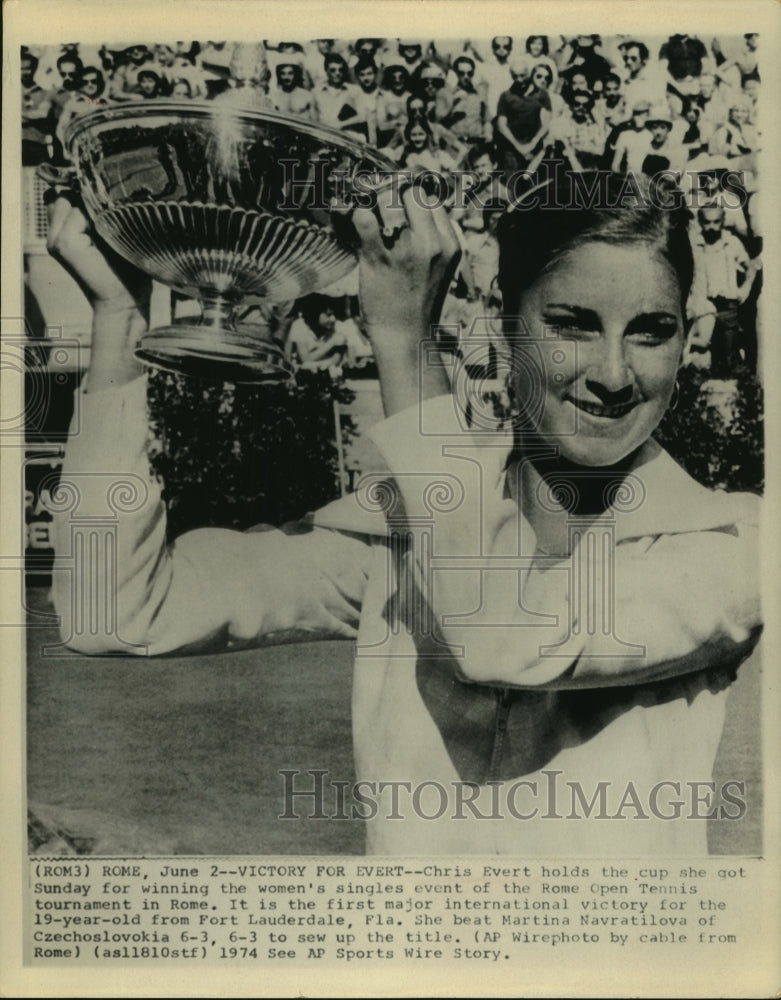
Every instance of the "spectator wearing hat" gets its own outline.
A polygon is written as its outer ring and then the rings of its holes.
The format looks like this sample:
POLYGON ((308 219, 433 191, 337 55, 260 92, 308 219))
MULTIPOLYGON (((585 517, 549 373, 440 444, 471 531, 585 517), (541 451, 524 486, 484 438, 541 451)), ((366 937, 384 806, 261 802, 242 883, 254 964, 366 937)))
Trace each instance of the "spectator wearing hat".
POLYGON ((649 134, 649 141, 640 168, 641 172, 651 177, 663 172, 671 172, 680 175, 686 167, 687 153, 680 144, 671 137, 673 123, 671 114, 666 104, 660 104, 651 109, 646 127, 649 134))
POLYGON ((647 98, 642 97, 634 100, 631 106, 631 116, 628 122, 616 127, 608 138, 605 147, 606 166, 617 172, 625 172, 629 171, 640 172, 642 161, 648 147, 650 137, 645 127, 649 119, 652 105, 647 98), (611 157, 608 163, 607 157, 611 157))

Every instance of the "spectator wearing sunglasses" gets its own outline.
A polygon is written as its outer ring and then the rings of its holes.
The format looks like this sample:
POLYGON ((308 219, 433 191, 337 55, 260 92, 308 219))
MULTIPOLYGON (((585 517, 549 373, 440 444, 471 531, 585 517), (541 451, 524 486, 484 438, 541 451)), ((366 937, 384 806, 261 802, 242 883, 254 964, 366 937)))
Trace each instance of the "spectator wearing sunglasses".
POLYGON ((485 138, 486 118, 486 106, 475 86, 476 62, 468 56, 459 56, 452 65, 458 81, 453 93, 453 103, 450 111, 442 122, 460 141, 470 144, 481 142, 485 138))

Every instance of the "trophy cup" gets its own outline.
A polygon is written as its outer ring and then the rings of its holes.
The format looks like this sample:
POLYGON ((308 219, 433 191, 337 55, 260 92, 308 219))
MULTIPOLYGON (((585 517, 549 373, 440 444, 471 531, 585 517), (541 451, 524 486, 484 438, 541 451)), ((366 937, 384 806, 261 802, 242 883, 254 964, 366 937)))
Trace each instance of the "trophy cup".
POLYGON ((263 327, 236 327, 237 308, 290 301, 338 281, 356 267, 358 240, 348 216, 329 212, 332 197, 343 198, 359 173, 375 175, 396 169, 394 164, 375 151, 333 129, 271 111, 210 102, 153 100, 99 109, 75 119, 66 132, 66 144, 87 211, 97 232, 109 246, 150 276, 201 302, 201 322, 179 322, 147 332, 136 353, 144 362, 169 370, 247 382, 289 379, 293 373, 281 349, 263 327))

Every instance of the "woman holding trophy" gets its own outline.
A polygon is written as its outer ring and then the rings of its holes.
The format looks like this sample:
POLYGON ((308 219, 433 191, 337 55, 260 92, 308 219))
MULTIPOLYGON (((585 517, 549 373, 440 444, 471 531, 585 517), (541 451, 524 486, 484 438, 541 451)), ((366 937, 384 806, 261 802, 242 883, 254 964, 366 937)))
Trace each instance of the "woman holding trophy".
MULTIPOLYGON (((761 633, 756 568, 757 502, 752 496, 710 491, 696 484, 651 438, 673 398, 685 340, 685 305, 693 273, 683 208, 650 199, 626 208, 612 197, 626 178, 610 176, 604 205, 578 205, 566 171, 542 180, 499 224, 500 273, 512 418, 501 425, 467 413, 458 373, 450 380, 428 342, 455 267, 459 247, 446 212, 416 186, 394 199, 391 187, 379 185, 376 205, 351 210, 358 238, 361 307, 377 363, 386 418, 371 433, 390 470, 291 528, 246 534, 220 529, 193 530, 166 546, 165 510, 146 458, 145 377, 133 350, 146 327, 144 283, 103 255, 82 212, 61 199, 52 206, 51 250, 88 289, 94 308, 92 359, 80 407, 81 427, 70 439, 61 482, 78 490, 78 517, 107 512, 107 485, 126 486, 130 500, 110 504, 115 553, 96 535, 92 557, 74 561, 74 572, 54 574, 64 640, 82 653, 160 656, 328 636, 356 639, 352 708, 356 773, 363 787, 368 850, 375 853, 624 856, 705 854, 706 815, 722 807, 691 792, 709 781, 721 733, 728 687, 761 633), (114 627, 85 628, 84 594, 111 607, 114 627)), ((57 552, 70 553, 76 515, 57 517, 57 552)))

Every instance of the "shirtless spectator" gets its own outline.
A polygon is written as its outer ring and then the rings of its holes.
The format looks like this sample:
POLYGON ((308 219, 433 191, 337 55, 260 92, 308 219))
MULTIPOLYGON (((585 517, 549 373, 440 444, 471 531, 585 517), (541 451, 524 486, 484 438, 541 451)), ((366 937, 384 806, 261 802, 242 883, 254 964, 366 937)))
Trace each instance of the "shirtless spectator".
POLYGON ((313 99, 311 91, 304 88, 303 64, 301 59, 291 55, 282 55, 275 68, 276 86, 271 95, 275 109, 283 113, 304 117, 311 118, 313 114, 313 99))

